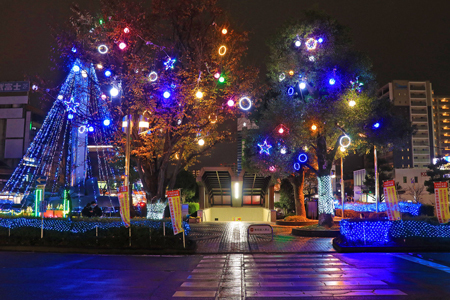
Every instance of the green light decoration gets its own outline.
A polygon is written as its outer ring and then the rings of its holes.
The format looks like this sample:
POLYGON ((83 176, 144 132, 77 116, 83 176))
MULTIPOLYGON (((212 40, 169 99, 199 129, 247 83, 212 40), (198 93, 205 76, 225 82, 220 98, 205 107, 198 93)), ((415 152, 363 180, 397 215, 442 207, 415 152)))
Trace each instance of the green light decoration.
POLYGON ((63 203, 63 216, 66 217, 70 211, 69 194, 69 190, 64 190, 63 203))
POLYGON ((35 203, 34 212, 34 216, 39 217, 40 215, 39 210, 40 202, 43 201, 43 189, 37 188, 35 192, 35 203))

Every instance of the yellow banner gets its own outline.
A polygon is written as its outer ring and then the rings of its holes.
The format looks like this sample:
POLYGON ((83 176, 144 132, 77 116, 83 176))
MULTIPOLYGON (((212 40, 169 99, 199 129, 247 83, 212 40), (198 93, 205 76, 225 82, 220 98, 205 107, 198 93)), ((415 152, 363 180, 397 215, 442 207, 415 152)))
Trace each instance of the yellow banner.
POLYGON ((439 223, 448 223, 450 219, 449 204, 448 187, 448 183, 446 182, 435 182, 434 184, 435 198, 435 202, 436 212, 439 223))
POLYGON ((385 199, 387 206, 387 212, 389 220, 400 220, 401 218, 398 202, 397 191, 396 192, 395 181, 393 180, 388 180, 383 183, 383 188, 385 199))
POLYGON ((130 206, 129 199, 128 188, 129 187, 123 186, 119 188, 118 199, 119 197, 120 209, 120 214, 125 227, 130 227, 130 206))
POLYGON ((167 191, 167 193, 171 218, 174 235, 176 235, 179 233, 184 232, 184 230, 182 226, 182 215, 180 199, 180 191, 178 190, 173 190, 171 191, 167 191))

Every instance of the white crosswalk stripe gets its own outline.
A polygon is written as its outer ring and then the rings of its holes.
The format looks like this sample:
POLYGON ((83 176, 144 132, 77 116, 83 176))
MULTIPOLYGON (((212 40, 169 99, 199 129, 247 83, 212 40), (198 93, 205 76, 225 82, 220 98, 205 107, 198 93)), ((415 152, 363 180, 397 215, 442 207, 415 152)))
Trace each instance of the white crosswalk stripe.
POLYGON ((204 256, 192 273, 172 297, 189 299, 196 298, 226 299, 268 298, 272 299, 293 297, 300 298, 306 297, 313 298, 340 296, 359 296, 363 297, 374 296, 389 296, 406 295, 405 293, 389 286, 386 282, 342 261, 330 254, 288 254, 284 255, 240 254, 232 254, 228 255, 214 255, 204 256))

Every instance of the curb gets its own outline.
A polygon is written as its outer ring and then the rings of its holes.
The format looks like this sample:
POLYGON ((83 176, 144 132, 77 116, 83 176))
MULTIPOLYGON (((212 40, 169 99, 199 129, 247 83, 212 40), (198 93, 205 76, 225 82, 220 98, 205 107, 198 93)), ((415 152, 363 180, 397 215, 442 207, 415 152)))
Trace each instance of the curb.
POLYGON ((340 231, 330 231, 332 230, 327 231, 309 230, 304 230, 300 228, 293 228, 291 234, 295 236, 310 237, 337 237, 340 233, 340 231))
POLYGON ((318 224, 318 223, 317 219, 316 221, 304 222, 285 221, 276 221, 276 225, 287 226, 303 226, 314 225, 318 224))
POLYGON ((342 253, 363 253, 367 252, 384 253, 395 253, 399 252, 403 253, 412 252, 450 252, 450 247, 414 247, 400 246, 402 245, 396 246, 344 246, 338 243, 335 237, 332 242, 333 247, 337 252, 342 253))

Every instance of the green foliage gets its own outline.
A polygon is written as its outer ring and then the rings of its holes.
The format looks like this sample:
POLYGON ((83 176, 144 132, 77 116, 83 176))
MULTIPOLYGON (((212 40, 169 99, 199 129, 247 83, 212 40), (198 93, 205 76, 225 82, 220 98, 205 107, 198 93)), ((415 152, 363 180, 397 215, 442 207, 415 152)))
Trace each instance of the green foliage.
POLYGON ((194 213, 200 209, 200 207, 199 203, 191 202, 187 203, 189 204, 188 208, 188 212, 190 215, 194 213))
POLYGON ((280 208, 284 210, 285 215, 295 212, 295 204, 294 191, 292 185, 287 179, 283 179, 280 185, 280 199, 279 204, 280 208))
POLYGON ((440 158, 436 163, 437 164, 429 164, 427 172, 427 176, 430 176, 430 179, 424 182, 424 184, 426 187, 428 192, 434 194, 434 183, 437 182, 450 182, 450 177, 448 177, 450 173, 450 169, 448 169, 448 162, 444 159, 440 158))
POLYGON ((198 195, 198 186, 196 182, 196 179, 192 173, 186 170, 181 170, 177 176, 176 178, 176 182, 174 188, 175 189, 181 189, 181 195, 183 202, 190 201, 194 200, 196 195, 197 193, 198 195))

